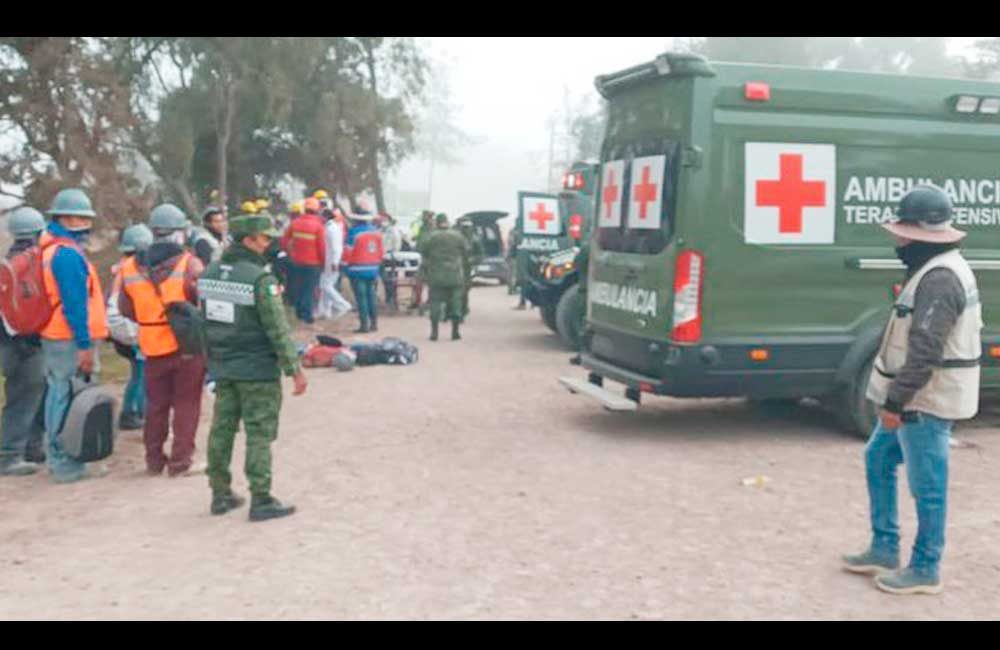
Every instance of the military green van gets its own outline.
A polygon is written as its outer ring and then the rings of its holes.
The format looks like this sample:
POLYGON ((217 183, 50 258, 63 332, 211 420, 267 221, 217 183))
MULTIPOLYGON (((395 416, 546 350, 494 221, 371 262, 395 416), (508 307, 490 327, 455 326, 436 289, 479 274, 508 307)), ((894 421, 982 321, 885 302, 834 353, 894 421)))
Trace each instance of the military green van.
POLYGON ((526 297, 539 308, 543 320, 548 327, 559 335, 568 348, 575 349, 581 325, 575 315, 580 311, 577 307, 579 291, 575 259, 580 249, 589 239, 593 221, 593 201, 597 178, 597 165, 589 162, 575 162, 563 177, 562 189, 557 196, 559 217, 565 226, 567 247, 550 254, 538 254, 534 256, 535 263, 526 266, 526 297))
POLYGON ((984 306, 982 385, 986 390, 1000 387, 1000 116, 1000 84, 982 82, 762 65, 711 63, 696 55, 667 53, 648 63, 596 78, 596 86, 609 103, 609 119, 602 147, 582 359, 590 377, 560 379, 569 390, 590 396, 613 410, 635 410, 642 392, 683 397, 744 396, 761 400, 821 399, 853 432, 868 434, 876 411, 864 396, 870 366, 904 267, 895 256, 892 239, 878 224, 890 218, 904 193, 917 183, 932 182, 946 190, 955 204, 955 225, 969 232, 962 249, 977 275, 984 306), (604 388, 605 379, 625 384, 625 398, 604 388))

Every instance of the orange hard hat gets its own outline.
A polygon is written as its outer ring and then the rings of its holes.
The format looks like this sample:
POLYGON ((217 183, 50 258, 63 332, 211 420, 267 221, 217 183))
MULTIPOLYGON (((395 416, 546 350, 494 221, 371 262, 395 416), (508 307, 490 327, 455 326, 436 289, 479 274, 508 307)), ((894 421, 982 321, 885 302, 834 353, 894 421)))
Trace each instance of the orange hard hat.
POLYGON ((318 213, 320 209, 320 203, 315 197, 309 197, 304 200, 303 205, 304 209, 306 213, 318 213))

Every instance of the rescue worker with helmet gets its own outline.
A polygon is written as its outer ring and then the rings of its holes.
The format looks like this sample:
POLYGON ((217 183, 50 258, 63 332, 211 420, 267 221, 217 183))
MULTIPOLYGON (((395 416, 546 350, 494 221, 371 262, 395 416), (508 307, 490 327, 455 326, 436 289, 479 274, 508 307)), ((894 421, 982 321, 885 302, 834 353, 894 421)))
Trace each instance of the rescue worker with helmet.
POLYGON ((468 265, 472 247, 458 231, 449 228, 447 215, 441 213, 436 216, 437 229, 423 240, 420 250, 422 257, 422 266, 429 289, 429 300, 431 327, 430 341, 438 340, 439 321, 443 319, 452 321, 452 340, 461 339, 459 327, 462 321, 462 301, 465 284, 465 269, 468 265))
MULTIPOLYGON (((0 444, 0 475, 21 476, 35 474, 39 468, 38 463, 43 461, 44 414, 42 410, 45 387, 45 372, 39 335, 20 335, 9 328, 4 318, 0 331, 0 362, 4 379, 4 402, 0 421, 2 440, 0 444)), ((10 259, 24 251, 38 245, 39 238, 46 226, 42 214, 33 208, 23 205, 8 215, 8 230, 14 241, 6 257, 10 259)))
POLYGON ((144 358, 138 343, 138 323, 122 315, 119 308, 119 296, 122 286, 122 266, 138 253, 146 250, 152 245, 154 237, 152 231, 144 224, 134 224, 123 231, 119 250, 123 255, 122 259, 112 266, 112 283, 107 302, 107 313, 111 340, 118 354, 130 362, 130 377, 124 392, 118 425, 120 430, 139 430, 144 427, 145 415, 145 401, 144 358))
POLYGON ((165 467, 170 477, 197 474, 205 468, 201 465, 194 465, 195 437, 201 410, 201 398, 206 369, 204 355, 184 352, 166 314, 171 303, 197 303, 197 280, 204 268, 199 259, 184 247, 188 219, 181 209, 170 203, 156 206, 150 214, 149 225, 154 235, 154 242, 148 250, 126 261, 122 268, 122 290, 118 298, 121 314, 139 323, 139 347, 145 359, 146 417, 143 434, 146 451, 146 468, 149 475, 160 475, 165 467), (165 454, 163 448, 171 429, 171 410, 173 439, 169 456, 165 454))
POLYGON ((217 206, 209 206, 202 212, 202 226, 195 229, 194 237, 192 239, 192 249, 204 266, 218 260, 221 256, 222 251, 226 244, 226 234, 227 222, 225 210, 217 206))
POLYGON ((966 233, 952 227, 952 204, 947 194, 936 186, 920 184, 903 196, 895 221, 883 224, 897 242, 896 253, 906 267, 906 280, 897 298, 873 364, 866 397, 880 407, 879 417, 865 452, 872 535, 870 546, 864 553, 843 557, 845 570, 874 574, 877 588, 895 594, 939 593, 942 589, 939 567, 945 539, 950 434, 954 421, 972 418, 978 412, 982 317, 976 278, 958 247, 966 233), (896 466, 905 462, 909 487, 916 502, 918 528, 908 567, 900 569, 896 466))
POLYGON ((377 332, 377 300, 375 288, 384 256, 384 245, 381 231, 373 224, 374 215, 366 212, 359 212, 351 216, 355 224, 349 229, 345 245, 344 261, 347 265, 346 270, 357 305, 360 324, 355 333, 377 332))
POLYGON ((40 333, 45 367, 47 391, 45 401, 46 458, 53 480, 58 483, 68 483, 107 474, 103 467, 90 468, 66 455, 58 435, 70 403, 72 393, 71 380, 74 375, 94 376, 100 371, 98 344, 109 336, 104 295, 96 269, 87 258, 83 248, 97 216, 86 193, 77 187, 59 191, 47 213, 51 219, 46 231, 41 237, 44 288, 54 314, 40 333))
POLYGON ((308 324, 313 324, 317 289, 326 258, 325 227, 322 219, 319 215, 320 207, 318 200, 312 196, 303 201, 304 214, 294 219, 289 225, 281 241, 281 248, 288 252, 290 263, 290 278, 289 287, 297 318, 302 322, 308 324))
POLYGON ((199 282, 200 308, 204 319, 210 369, 216 380, 216 399, 208 446, 208 479, 212 491, 211 514, 221 515, 244 504, 244 499, 232 491, 230 467, 235 437, 242 419, 246 433, 246 454, 245 471, 251 494, 250 520, 257 521, 290 515, 295 507, 283 504, 271 495, 271 443, 277 438, 279 413, 282 398, 281 373, 294 378, 294 395, 304 394, 307 385, 280 298, 277 279, 268 270, 265 253, 279 233, 268 215, 242 215, 229 222, 234 243, 225 251, 221 260, 209 266, 199 282))

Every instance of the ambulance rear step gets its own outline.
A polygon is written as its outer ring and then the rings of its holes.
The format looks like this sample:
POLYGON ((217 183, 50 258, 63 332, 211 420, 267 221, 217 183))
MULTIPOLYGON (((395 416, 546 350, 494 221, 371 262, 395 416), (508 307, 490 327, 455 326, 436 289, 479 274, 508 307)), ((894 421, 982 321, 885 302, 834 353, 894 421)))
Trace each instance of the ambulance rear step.
POLYGON ((638 406, 636 401, 615 394, 582 378, 568 377, 560 377, 558 381, 572 394, 581 394, 599 403, 607 410, 617 412, 636 411, 638 406))

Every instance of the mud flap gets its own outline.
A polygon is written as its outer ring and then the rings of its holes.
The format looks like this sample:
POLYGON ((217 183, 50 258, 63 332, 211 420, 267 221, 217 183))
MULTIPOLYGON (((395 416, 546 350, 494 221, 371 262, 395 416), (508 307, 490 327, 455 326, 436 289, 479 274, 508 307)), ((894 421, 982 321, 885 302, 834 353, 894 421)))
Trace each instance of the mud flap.
POLYGON ((613 393, 584 379, 569 377, 560 377, 559 381, 570 393, 583 395, 599 403, 607 410, 616 412, 637 411, 638 403, 634 401, 613 393))

